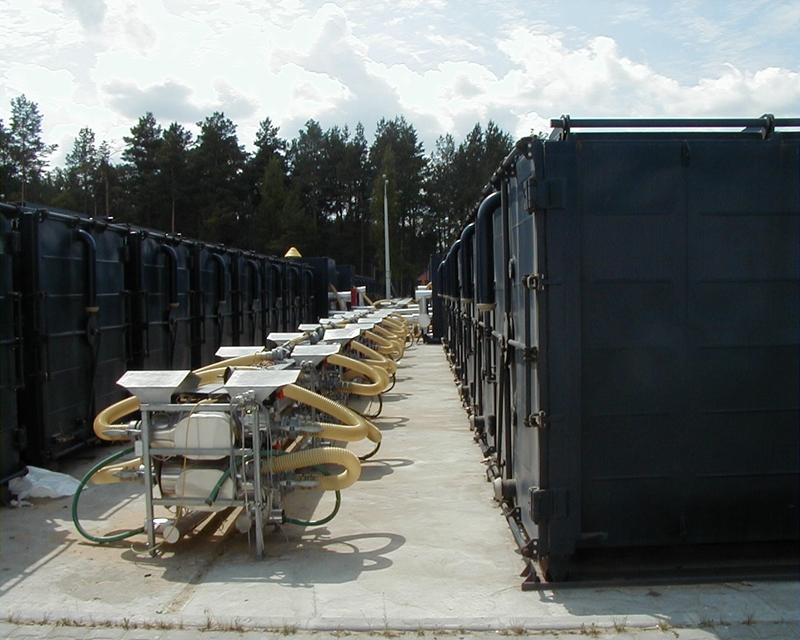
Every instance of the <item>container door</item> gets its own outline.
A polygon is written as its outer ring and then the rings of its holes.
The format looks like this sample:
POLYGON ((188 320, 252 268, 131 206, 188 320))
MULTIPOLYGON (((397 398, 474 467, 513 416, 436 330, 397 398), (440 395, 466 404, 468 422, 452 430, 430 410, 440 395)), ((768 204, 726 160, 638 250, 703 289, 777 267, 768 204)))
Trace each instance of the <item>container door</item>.
POLYGON ((141 274, 145 303, 143 314, 147 321, 144 330, 144 351, 141 368, 153 370, 161 369, 176 370, 191 368, 191 352, 190 275, 190 252, 185 242, 180 241, 174 242, 150 236, 141 240, 141 274))
POLYGON ((575 158, 576 219, 580 221, 579 241, 571 244, 580 256, 576 298, 580 301, 578 334, 564 336, 578 342, 580 367, 570 372, 580 380, 579 403, 581 414, 575 427, 581 438, 580 466, 582 513, 580 539, 586 545, 622 546, 679 542, 683 534, 682 506, 687 453, 692 444, 686 429, 686 330, 686 216, 685 155, 680 140, 621 138, 607 140, 583 140, 573 143, 575 158))
POLYGON ((568 205, 567 195, 572 177, 571 153, 562 145, 533 139, 520 147, 513 178, 514 186, 509 215, 511 266, 511 320, 508 324, 514 332, 508 350, 513 362, 514 455, 513 460, 515 485, 522 523, 532 541, 530 552, 536 556, 549 580, 562 580, 567 577, 570 557, 580 536, 581 495, 579 482, 581 458, 579 431, 580 417, 580 343, 579 339, 580 305, 576 290, 579 265, 577 222, 568 205))
MULTIPOLYGON (((510 305, 506 329, 511 395, 511 460, 518 507, 527 512, 523 518, 527 523, 526 530, 537 546, 541 544, 538 517, 534 520, 531 513, 531 493, 547 486, 541 470, 541 440, 546 424, 542 422, 538 373, 540 345, 539 338, 539 292, 540 274, 534 211, 528 211, 526 190, 528 182, 534 174, 535 167, 529 156, 519 156, 515 170, 510 178, 508 212, 510 305)), ((543 212, 538 210, 537 215, 542 216, 543 212)))
POLYGON ((217 252, 210 247, 204 246, 197 252, 199 266, 199 286, 197 296, 198 306, 201 310, 201 328, 200 342, 197 349, 199 362, 194 363, 193 369, 205 366, 215 361, 215 354, 220 346, 233 344, 233 334, 231 291, 231 263, 229 255, 217 252))
POLYGON ((125 372, 128 358, 125 280, 120 256, 123 248, 123 235, 104 226, 96 225, 71 216, 27 212, 21 215, 22 244, 21 263, 24 267, 20 280, 23 295, 25 388, 20 392, 20 418, 27 431, 26 461, 42 466, 94 440, 92 423, 97 410, 121 399, 126 393, 114 383, 125 372))
POLYGON ((243 263, 241 270, 241 299, 242 321, 242 334, 240 338, 240 345, 264 345, 266 337, 264 333, 265 321, 262 292, 263 290, 261 269, 261 263, 255 257, 242 256, 243 263))
POLYGON ((798 357, 799 261, 798 143, 796 139, 744 140, 732 135, 730 139, 691 144, 688 178, 688 336, 686 368, 687 386, 685 470, 681 536, 688 542, 796 540, 798 536, 800 421, 797 407, 800 365, 798 357))
POLYGON ((16 393, 22 382, 22 376, 20 352, 21 342, 21 297, 13 288, 13 266, 12 253, 19 251, 19 234, 12 229, 12 222, 3 215, 0 219, 0 360, 3 364, 0 368, 0 484, 4 484, 13 477, 20 474, 25 469, 19 453, 23 447, 25 434, 19 427, 17 412, 17 402, 16 393))

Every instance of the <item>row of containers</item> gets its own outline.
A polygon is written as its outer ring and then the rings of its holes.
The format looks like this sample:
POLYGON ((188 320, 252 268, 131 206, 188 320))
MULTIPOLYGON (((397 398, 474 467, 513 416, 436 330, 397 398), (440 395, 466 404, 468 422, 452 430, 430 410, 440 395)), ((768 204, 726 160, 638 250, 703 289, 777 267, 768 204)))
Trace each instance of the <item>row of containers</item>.
POLYGON ((481 445, 496 492, 528 563, 530 579, 565 580, 589 550, 730 543, 738 545, 798 538, 800 395, 798 348, 800 263, 798 121, 766 116, 752 120, 626 121, 555 119, 549 139, 521 139, 493 176, 472 219, 438 267, 435 287, 443 301, 445 344, 477 440, 481 445))
MULTIPOLYGON (((353 285, 341 282, 332 259, 277 258, 205 243, 186 238, 62 212, 3 204, 0 218, 2 246, 0 253, 0 320, 1 393, 0 455, 2 484, 25 471, 27 465, 47 466, 94 441, 92 423, 96 412, 123 398, 126 392, 115 383, 127 370, 195 369, 213 361, 216 350, 223 345, 264 345, 269 332, 294 331, 299 324, 327 316, 331 287, 353 285)), ((353 274, 344 269, 346 278, 354 280, 353 274)))

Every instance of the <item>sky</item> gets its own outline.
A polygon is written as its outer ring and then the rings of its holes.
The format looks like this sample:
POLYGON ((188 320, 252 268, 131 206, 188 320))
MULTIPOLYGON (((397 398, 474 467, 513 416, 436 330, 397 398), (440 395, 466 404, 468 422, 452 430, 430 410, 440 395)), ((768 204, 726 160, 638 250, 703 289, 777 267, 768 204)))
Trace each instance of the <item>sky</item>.
POLYGON ((416 130, 427 154, 433 151, 438 137, 451 133, 458 144, 477 122, 484 126, 491 120, 515 138, 550 130, 549 121, 566 113, 575 118, 630 117, 756 117, 766 113, 787 117, 800 117, 800 2, 796 0, 387 0, 279 0, 0 0, 0 118, 8 126, 11 100, 22 94, 39 106, 44 142, 58 145, 49 166, 61 166, 82 126, 94 130, 97 142, 108 141, 118 162, 124 137, 148 110, 164 128, 177 121, 197 135, 197 123, 219 110, 236 124, 239 141, 250 151, 260 122, 269 117, 283 139, 292 140, 310 118, 325 128, 363 125, 370 142, 378 121, 402 115, 416 130))

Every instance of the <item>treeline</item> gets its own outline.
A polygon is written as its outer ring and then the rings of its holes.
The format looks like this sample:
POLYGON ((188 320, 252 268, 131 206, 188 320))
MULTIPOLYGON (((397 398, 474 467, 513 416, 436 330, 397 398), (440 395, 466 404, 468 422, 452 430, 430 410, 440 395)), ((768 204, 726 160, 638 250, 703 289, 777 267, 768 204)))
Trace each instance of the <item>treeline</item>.
POLYGON ((236 125, 219 111, 199 122, 197 137, 176 121, 163 127, 150 112, 144 114, 132 128, 115 163, 108 141, 98 141, 90 127, 81 129, 62 167, 45 170, 54 147, 41 139, 41 115, 36 104, 23 95, 11 101, 11 119, 7 125, 0 119, 0 186, 4 200, 35 202, 95 216, 109 216, 115 220, 268 254, 283 255, 289 246, 296 246, 304 256, 328 256, 340 264, 352 264, 359 273, 382 280, 384 192, 388 202, 392 280, 399 294, 411 293, 416 277, 425 269, 431 253, 446 251, 456 238, 486 182, 513 145, 512 138, 490 121, 484 128, 478 123, 460 144, 449 134, 438 139, 434 150, 427 155, 413 125, 400 116, 378 122, 372 144, 368 144, 363 126, 322 129, 319 123, 310 119, 293 140, 284 139, 268 117, 261 122, 251 154, 239 143, 236 125))

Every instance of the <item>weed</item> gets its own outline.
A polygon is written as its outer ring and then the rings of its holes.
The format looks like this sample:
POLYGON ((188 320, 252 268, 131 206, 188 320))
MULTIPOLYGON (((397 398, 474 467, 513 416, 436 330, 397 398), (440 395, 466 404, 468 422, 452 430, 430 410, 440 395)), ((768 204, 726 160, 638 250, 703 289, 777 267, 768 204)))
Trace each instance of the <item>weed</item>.
POLYGON ((752 626, 755 622, 755 612, 749 610, 745 612, 745 616, 743 620, 743 624, 748 626, 752 626))
POLYGON ((706 618, 702 618, 699 623, 699 628, 713 628, 715 625, 714 621, 711 619, 706 618))
POLYGON ((283 635, 293 635, 297 633, 297 626, 286 622, 283 624, 282 631, 283 635))
POLYGON ((613 619, 613 626, 616 632, 621 633, 625 631, 627 626, 627 617, 623 617, 620 621, 616 618, 613 619))
POLYGON ((244 625, 238 617, 234 619, 229 621, 221 621, 216 624, 216 628, 221 631, 236 631, 240 633, 245 631, 244 625))
POLYGON ((661 631, 665 631, 670 630, 671 626, 668 619, 660 619, 658 623, 658 627, 661 631))

